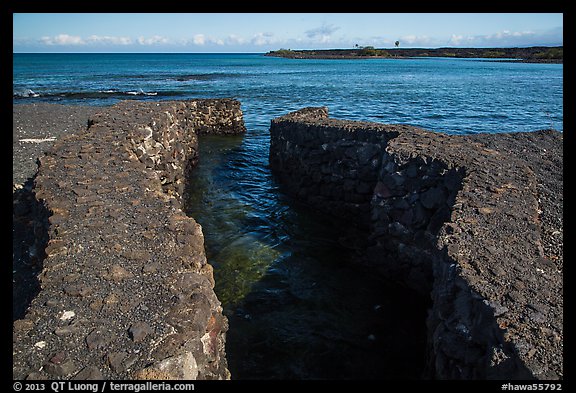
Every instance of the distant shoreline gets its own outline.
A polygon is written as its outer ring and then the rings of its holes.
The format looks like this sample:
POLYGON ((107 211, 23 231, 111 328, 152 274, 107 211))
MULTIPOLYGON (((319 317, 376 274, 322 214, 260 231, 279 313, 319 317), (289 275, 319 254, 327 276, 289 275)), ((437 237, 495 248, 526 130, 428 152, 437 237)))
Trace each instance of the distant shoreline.
POLYGON ((515 62, 544 63, 563 63, 563 46, 541 47, 511 48, 386 48, 382 49, 371 47, 361 47, 350 49, 293 50, 283 49, 267 52, 265 56, 299 59, 368 59, 372 58, 387 59, 404 59, 418 57, 479 58, 515 62))

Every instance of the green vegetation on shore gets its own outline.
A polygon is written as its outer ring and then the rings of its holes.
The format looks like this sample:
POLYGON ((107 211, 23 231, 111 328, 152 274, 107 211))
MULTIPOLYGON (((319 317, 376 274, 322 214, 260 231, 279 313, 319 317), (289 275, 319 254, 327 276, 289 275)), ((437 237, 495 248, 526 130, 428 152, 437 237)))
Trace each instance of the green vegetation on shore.
POLYGON ((373 56, 388 57, 390 56, 388 52, 382 49, 376 49, 372 46, 369 46, 359 49, 359 56, 373 56))
POLYGON ((266 56, 302 59, 348 59, 374 57, 381 58, 436 57, 512 59, 516 61, 562 63, 563 61, 563 47, 537 47, 515 48, 397 48, 378 49, 370 46, 347 49, 298 50, 284 49, 268 52, 266 56))

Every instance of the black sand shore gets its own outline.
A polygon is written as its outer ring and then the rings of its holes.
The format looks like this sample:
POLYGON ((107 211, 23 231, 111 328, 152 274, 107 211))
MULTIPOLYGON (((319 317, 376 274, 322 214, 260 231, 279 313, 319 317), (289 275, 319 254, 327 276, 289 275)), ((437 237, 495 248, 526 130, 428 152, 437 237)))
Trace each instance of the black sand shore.
POLYGON ((37 159, 43 155, 53 144, 55 140, 68 133, 86 128, 89 117, 100 109, 96 107, 42 103, 13 105, 13 261, 13 319, 15 320, 22 317, 31 299, 37 294, 39 287, 36 277, 41 268, 38 261, 42 259, 38 254, 36 250, 42 247, 41 243, 46 240, 37 238, 34 233, 35 221, 35 213, 39 208, 31 189, 32 185, 31 181, 37 170, 37 159))
POLYGON ((86 127, 89 116, 98 111, 98 107, 41 103, 21 104, 13 105, 13 184, 21 184, 33 176, 36 170, 36 159, 42 155, 60 136, 86 127))

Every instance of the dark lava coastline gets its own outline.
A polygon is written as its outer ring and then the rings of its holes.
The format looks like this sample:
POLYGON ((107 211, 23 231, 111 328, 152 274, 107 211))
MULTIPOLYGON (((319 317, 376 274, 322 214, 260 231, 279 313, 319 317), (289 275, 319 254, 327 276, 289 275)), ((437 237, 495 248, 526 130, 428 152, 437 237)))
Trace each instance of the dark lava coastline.
POLYGON ((489 59, 508 59, 504 61, 536 63, 563 63, 563 46, 556 47, 535 47, 513 48, 392 48, 379 49, 371 47, 352 49, 335 49, 301 50, 282 49, 268 52, 265 56, 299 59, 360 59, 375 58, 402 59, 418 57, 482 58, 489 59))

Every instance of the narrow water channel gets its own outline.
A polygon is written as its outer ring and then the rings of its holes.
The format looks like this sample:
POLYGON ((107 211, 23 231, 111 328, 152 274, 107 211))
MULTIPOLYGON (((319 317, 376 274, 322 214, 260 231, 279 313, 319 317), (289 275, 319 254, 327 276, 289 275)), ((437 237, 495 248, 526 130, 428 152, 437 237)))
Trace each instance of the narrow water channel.
POLYGON ((200 138, 200 161, 188 185, 187 213, 202 224, 208 260, 213 265, 216 284, 215 290, 229 319, 226 348, 232 379, 416 379, 422 378, 425 361, 425 336, 426 302, 409 291, 382 280, 358 263, 361 253, 355 246, 364 237, 346 223, 329 219, 295 203, 282 193, 269 169, 268 160, 269 133, 267 129, 251 129, 243 136, 205 136, 200 138))

